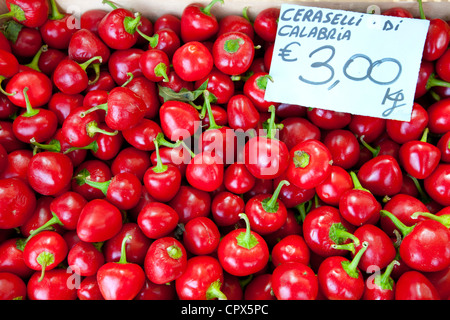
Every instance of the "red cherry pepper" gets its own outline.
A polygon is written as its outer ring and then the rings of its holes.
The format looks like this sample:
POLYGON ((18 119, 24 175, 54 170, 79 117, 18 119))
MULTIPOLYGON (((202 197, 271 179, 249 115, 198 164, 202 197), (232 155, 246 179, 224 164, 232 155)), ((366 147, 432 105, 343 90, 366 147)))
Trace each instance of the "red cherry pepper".
POLYGON ((256 137, 252 137, 244 146, 244 161, 247 168, 257 179, 270 179, 278 177, 286 171, 289 165, 289 151, 285 143, 277 139, 276 140, 275 109, 273 105, 269 108, 270 114, 270 118, 268 121, 268 127, 266 135, 257 135, 256 137))
POLYGON ((27 239, 23 252, 24 260, 28 267, 34 270, 41 271, 41 276, 38 281, 42 280, 45 274, 46 270, 51 270, 58 266, 66 257, 68 251, 68 247, 63 237, 55 231, 41 231, 41 232, 27 239))
POLYGON ((100 109, 106 111, 105 121, 110 129, 122 131, 134 127, 144 118, 146 110, 146 106, 141 97, 126 87, 116 87, 109 93, 107 101, 105 104, 98 105, 91 108, 84 113, 84 115, 100 109))
MULTIPOLYGON (((313 189, 319 198, 326 204, 334 206, 339 206, 340 199, 344 193, 354 187, 351 175, 343 168, 337 165, 333 165, 329 177, 313 189)), ((313 194, 310 199, 306 200, 311 200, 314 195, 313 194)))
POLYGON ((280 132, 280 139, 285 143, 289 150, 296 146, 299 143, 309 139, 313 139, 320 140, 322 135, 320 130, 317 126, 313 124, 307 119, 303 117, 299 117, 289 117, 285 118, 281 121, 282 129, 280 132))
POLYGON ((413 270, 406 272, 397 280, 395 290, 395 300, 440 300, 441 298, 438 291, 430 281, 420 272, 413 270))
POLYGON ((77 274, 81 276, 86 277, 95 275, 100 267, 105 263, 105 259, 103 254, 94 244, 89 242, 79 241, 68 252, 67 257, 67 261, 70 268, 77 274))
POLYGON ((135 174, 141 182, 145 173, 145 172, 151 164, 149 157, 148 152, 141 150, 131 146, 132 147, 126 147, 119 151, 117 155, 113 160, 110 168, 111 174, 115 175, 121 172, 129 172, 135 174))
POLYGON ((143 182, 149 193, 156 201, 166 202, 170 201, 177 193, 181 185, 182 175, 178 167, 172 164, 165 164, 162 162, 159 150, 160 141, 163 137, 163 133, 159 133, 155 139, 154 142, 157 159, 157 164, 147 169, 144 175, 143 182))
POLYGON ((307 213, 303 222, 303 236, 311 251, 318 255, 325 257, 336 255, 343 255, 347 254, 349 250, 354 251, 355 247, 360 244, 359 239, 353 235, 354 228, 345 221, 341 216, 337 208, 330 206, 320 206, 307 213))
POLYGON ((275 37, 277 32, 278 20, 280 13, 280 8, 272 7, 261 10, 257 15, 253 23, 255 33, 265 41, 268 42, 275 42, 275 37))
POLYGON ((224 226, 230 226, 237 223, 240 220, 239 213, 244 212, 245 206, 244 200, 239 196, 231 192, 225 191, 218 192, 213 198, 211 205, 211 211, 212 217, 217 226, 221 227, 224 226))
POLYGON ((147 237, 145 235, 137 223, 133 222, 124 223, 120 232, 116 235, 104 242, 101 249, 106 261, 109 262, 116 262, 120 260, 121 256, 121 246, 123 239, 127 236, 131 236, 131 241, 128 241, 125 247, 127 261, 143 265, 148 249, 152 241, 147 237))
MULTIPOLYGON (((399 193, 395 195, 388 200, 382 209, 389 212, 396 216, 399 220, 407 226, 412 226, 421 220, 425 219, 422 217, 413 217, 412 214, 416 212, 427 212, 427 206, 419 199, 413 196, 406 194, 399 193)), ((390 237, 394 237, 394 230, 399 231, 388 217, 382 216, 380 219, 380 226, 390 237)))
POLYGON ((213 56, 205 45, 197 41, 189 41, 184 44, 174 52, 172 59, 173 68, 174 70, 180 78, 186 81, 197 81, 207 76, 211 71, 214 65, 213 56))
POLYGON ((23 258, 23 250, 26 239, 21 237, 14 237, 3 241, 0 245, 0 272, 9 272, 14 274, 24 279, 28 279, 35 271, 27 266, 23 258))
POLYGON ((318 278, 310 267, 300 262, 285 262, 276 267, 272 274, 272 289, 277 300, 316 300, 319 290, 318 278))
POLYGON ((399 163, 408 174, 418 179, 424 179, 430 175, 436 168, 440 162, 441 154, 440 149, 427 141, 429 129, 426 128, 420 141, 408 141, 400 147, 399 154, 399 163))
POLYGON ((137 218, 137 222, 139 226, 143 232, 148 238, 153 239, 157 239, 169 235, 177 226, 179 218, 175 210, 171 207, 164 203, 153 201, 144 206, 141 210, 137 218))
POLYGON ((224 280, 223 270, 221 265, 217 259, 210 256, 194 256, 188 260, 184 273, 175 280, 175 285, 177 294, 180 300, 210 300, 214 299, 223 300, 227 300, 227 298, 221 290, 224 280))
POLYGON ((107 10, 99 9, 91 9, 83 12, 80 17, 80 28, 82 29, 86 29, 97 34, 98 34, 98 24, 101 20, 108 12, 107 10))
POLYGON ((160 49, 153 48, 146 51, 141 55, 139 63, 141 69, 145 77, 150 80, 154 82, 164 81, 168 82, 169 80, 167 74, 170 64, 169 57, 164 51, 160 49))
POLYGON ((36 196, 27 183, 19 179, 13 178, 0 179, 0 192, 1 196, 0 217, 0 225, 2 229, 6 229, 19 227, 27 221, 34 211, 36 206, 36 196))
POLYGON ((290 183, 304 189, 310 189, 316 187, 328 177, 331 172, 332 158, 331 154, 327 147, 320 141, 315 139, 310 139, 299 143, 290 150, 290 161, 286 172, 286 176, 290 183))
POLYGON ((244 276, 252 274, 262 270, 268 262, 269 256, 269 250, 266 241, 257 233, 251 230, 250 223, 246 214, 239 214, 240 218, 245 220, 246 225, 246 229, 242 229, 242 228, 234 230, 225 235, 220 242, 217 250, 218 258, 225 271, 233 275, 240 276, 244 276))
POLYGON ((267 81, 272 81, 270 75, 266 72, 256 72, 249 77, 244 83, 243 92, 252 102, 257 109, 261 112, 268 112, 269 107, 273 104, 276 108, 279 104, 274 102, 265 100, 265 93, 267 85, 267 81))
POLYGON ((305 241, 302 236, 296 234, 292 234, 285 237, 281 239, 278 243, 274 245, 271 252, 272 262, 275 267, 276 267, 283 263, 292 262, 298 262, 303 264, 308 265, 310 261, 310 251, 305 241))
POLYGON ((81 211, 77 225, 77 234, 80 239, 87 242, 99 242, 108 240, 117 234, 122 229, 122 214, 118 208, 103 199, 95 199, 88 202, 81 211))
POLYGON ((402 144, 410 140, 419 139, 428 124, 429 119, 427 111, 423 106, 417 103, 414 103, 412 108, 411 119, 410 121, 386 120, 386 132, 392 140, 398 143, 402 144))
POLYGON ((362 186, 370 191, 376 196, 384 196, 386 195, 391 196, 396 194, 400 191, 402 186, 403 176, 400 166, 395 158, 389 155, 379 155, 374 158, 364 163, 360 168, 357 174, 357 176, 362 186))
POLYGON ((7 7, 9 11, 1 15, 0 14, 0 18, 11 17, 16 21, 25 26, 32 28, 40 27, 47 21, 49 12, 49 8, 48 1, 44 0, 35 0, 31 1, 17 0, 6 0, 5 2, 7 7))
POLYGON ((396 256, 397 251, 390 237, 381 229, 375 225, 367 224, 355 229, 354 236, 360 240, 360 245, 355 248, 355 253, 350 255, 355 256, 358 251, 362 249, 361 242, 367 241, 369 245, 359 263, 359 268, 364 272, 369 273, 374 271, 372 268, 384 269, 396 256))
POLYGON ((195 107, 186 102, 170 100, 163 103, 160 108, 159 113, 162 131, 167 138, 172 141, 175 141, 193 136, 199 127, 200 123, 199 113, 195 107))
POLYGON ((142 15, 138 12, 135 14, 129 10, 122 8, 118 8, 109 1, 104 0, 103 3, 106 3, 114 9, 107 13, 98 24, 98 33, 100 38, 112 49, 121 50, 128 49, 135 45, 138 39, 139 34, 136 32, 142 15))
POLYGON ((142 70, 140 69, 139 62, 140 57, 145 51, 141 49, 132 47, 131 49, 116 50, 112 52, 108 61, 108 70, 111 76, 114 80, 116 84, 121 86, 130 80, 130 73, 135 77, 143 76, 142 70))
POLYGON ((320 265, 317 275, 321 291, 324 295, 326 297, 331 300, 360 300, 363 296, 365 284, 361 272, 358 267, 359 262, 362 256, 367 249, 369 244, 366 242, 362 242, 362 248, 351 261, 341 256, 335 256, 326 258, 320 265))
POLYGON ((72 281, 73 274, 64 269, 56 268, 46 272, 44 277, 40 279, 41 272, 35 272, 28 281, 27 286, 27 298, 31 300, 77 300, 77 290, 75 285, 66 285, 72 281))
POLYGON ((440 163, 437 167, 428 177, 424 179, 424 188, 427 193, 431 198, 439 204, 443 206, 450 206, 450 193, 449 182, 450 174, 449 176, 450 168, 450 164, 440 163))
MULTIPOLYGON (((381 214, 389 217, 400 231, 402 236, 402 240, 399 249, 399 253, 403 261, 410 267, 416 270, 426 272, 439 271, 447 268, 450 264, 450 241, 449 243, 450 233, 447 226, 435 219, 428 219, 421 221, 414 225, 409 227, 403 224, 398 218, 388 211, 382 210, 381 214)), ((420 215, 425 215, 425 217, 431 217, 426 213, 414 213, 420 215)))
MULTIPOLYGON (((7 51, 0 49, 0 65, 2 70, 0 74, 0 85, 3 80, 13 77, 16 73, 20 72, 19 71, 19 63, 16 57, 11 53, 7 51)), ((1 92, 5 95, 9 95, 8 93, 3 90, 4 89, 0 87, 0 92, 1 92)))
POLYGON ((58 8, 55 0, 50 0, 50 9, 51 13, 48 18, 46 22, 39 28, 43 41, 48 45, 53 48, 62 50, 67 49, 72 36, 78 29, 76 27, 78 23, 73 15, 66 13, 61 13, 58 8))
POLYGON ((380 217, 379 212, 382 208, 381 205, 370 191, 362 187, 355 172, 351 171, 350 173, 353 183, 353 188, 343 193, 339 201, 339 210, 343 218, 350 223, 356 226, 360 226, 368 223, 371 224, 376 224, 380 217))
POLYGON ((255 129, 260 119, 260 114, 251 101, 248 97, 242 94, 235 94, 228 100, 227 107, 227 111, 228 123, 231 128, 235 130, 242 130, 245 132, 251 129, 255 129))
POLYGON ((188 164, 186 168, 186 178, 190 185, 198 189, 203 191, 210 192, 218 189, 222 185, 223 181, 224 167, 223 163, 221 163, 213 156, 211 152, 205 151, 194 156, 188 164))
POLYGON ((272 274, 267 273, 265 274, 260 274, 253 277, 249 283, 245 287, 244 296, 244 300, 275 300, 277 299, 274 294, 272 288, 272 274))
POLYGON ((195 255, 207 255, 215 252, 219 244, 220 240, 220 233, 218 227, 214 222, 214 221, 207 217, 198 217, 191 220, 186 223, 184 227, 183 238, 183 243, 187 251, 195 255))
POLYGON ((90 300, 97 301, 104 300, 104 299, 101 293, 97 282, 96 275, 92 276, 89 276, 82 279, 78 289, 77 290, 77 298, 80 300, 90 300))
POLYGON ((152 242, 147 252, 144 263, 145 274, 152 283, 159 284, 166 284, 171 282, 183 275, 187 267, 187 254, 183 244, 173 237, 167 236, 169 237, 161 237, 152 242))
POLYGON ((391 276, 392 271, 395 265, 399 264, 398 260, 393 260, 386 268, 382 274, 376 274, 367 280, 362 300, 395 300, 395 288, 396 284, 394 280, 391 276))
MULTIPOLYGON (((450 42, 450 26, 444 20, 440 19, 431 19, 426 38, 423 53, 423 59, 427 61, 434 61, 440 57, 443 53, 447 49, 450 42)), ((423 9, 422 0, 418 0, 419 6, 420 15, 421 19, 426 19, 426 17, 423 9)))
MULTIPOLYGON (((91 31, 87 29, 80 29, 75 32, 72 36, 68 45, 67 52, 69 58, 74 61, 78 63, 84 63, 89 60, 95 57, 101 57, 97 61, 93 60, 92 66, 96 72, 96 79, 99 78, 99 68, 101 64, 106 65, 109 60, 110 54, 111 56, 111 51, 97 35, 91 31)), ((93 80, 90 84, 93 84, 97 81, 93 80)))
POLYGON ((4 90, 8 93, 8 97, 12 103, 20 107, 25 108, 27 107, 26 100, 23 91, 27 86, 29 88, 27 92, 28 98, 31 105, 36 108, 41 107, 48 103, 52 95, 52 83, 48 76, 41 72, 34 70, 26 70, 16 74, 11 78, 9 80, 4 90))
POLYGON ((63 154, 49 151, 45 151, 35 154, 30 161, 27 171, 28 182, 35 191, 43 195, 57 195, 69 188, 73 173, 73 165, 69 157, 63 154))
POLYGON ((224 73, 230 75, 239 75, 244 73, 249 69, 255 54, 255 48, 252 39, 245 34, 240 32, 228 32, 221 35, 215 39, 212 52, 215 66, 224 73))
POLYGON ((277 199, 282 187, 290 183, 286 180, 279 181, 279 183, 273 194, 262 194, 256 195, 247 201, 245 207, 245 213, 250 223, 251 229, 262 235, 268 234, 276 231, 285 223, 287 216, 287 210, 283 202, 277 199))
POLYGON ((26 86, 23 93, 26 101, 26 111, 16 117, 13 122, 13 130, 17 139, 26 143, 30 143, 31 140, 39 142, 43 142, 51 138, 55 133, 58 126, 58 121, 54 112, 49 110, 46 108, 34 108, 29 102, 27 91, 30 90, 26 86))
POLYGON ((102 296, 107 300, 130 300, 134 299, 141 289, 145 282, 145 274, 141 266, 135 263, 127 262, 126 258, 125 243, 131 239, 131 236, 127 236, 123 239, 122 246, 122 251, 120 260, 117 262, 109 262, 101 266, 97 272, 97 279, 102 296))
POLYGON ((215 36, 219 29, 219 25, 216 17, 211 12, 212 7, 219 1, 223 4, 224 0, 212 0, 206 7, 198 3, 193 3, 185 7, 181 15, 180 24, 181 38, 185 43, 191 41, 205 41, 215 36))
POLYGON ((25 300, 26 298, 27 287, 24 280, 18 276, 12 273, 4 272, 0 272, 0 300, 25 300))

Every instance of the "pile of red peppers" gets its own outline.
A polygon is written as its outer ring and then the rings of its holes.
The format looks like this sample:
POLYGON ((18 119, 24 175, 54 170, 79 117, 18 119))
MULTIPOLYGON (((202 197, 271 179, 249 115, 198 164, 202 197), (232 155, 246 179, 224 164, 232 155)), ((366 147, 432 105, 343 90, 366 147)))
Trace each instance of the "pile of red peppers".
POLYGON ((209 5, 187 4, 180 15, 164 14, 152 21, 142 14, 104 0, 105 8, 85 11, 78 17, 63 12, 53 0, 6 0, 7 12, 1 15, 0 63, 0 300, 449 300, 450 293, 450 22, 426 17, 422 7, 420 18, 397 6, 380 14, 431 21, 425 44, 411 121, 396 121, 269 101, 264 98, 269 73, 280 8, 270 7, 249 17, 247 7, 241 14, 216 18, 223 0, 213 0, 209 5))

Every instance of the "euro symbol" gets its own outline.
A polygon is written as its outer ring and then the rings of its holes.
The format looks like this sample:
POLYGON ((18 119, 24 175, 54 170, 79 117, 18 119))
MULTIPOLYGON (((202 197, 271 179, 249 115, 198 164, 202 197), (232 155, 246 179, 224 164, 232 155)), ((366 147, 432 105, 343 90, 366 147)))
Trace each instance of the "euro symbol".
POLYGON ((295 44, 299 46, 300 46, 300 43, 298 42, 292 42, 288 44, 283 48, 280 48, 278 56, 280 56, 282 60, 288 62, 292 62, 297 61, 297 58, 290 58, 290 52, 291 54, 292 50, 288 49, 291 45, 295 44))

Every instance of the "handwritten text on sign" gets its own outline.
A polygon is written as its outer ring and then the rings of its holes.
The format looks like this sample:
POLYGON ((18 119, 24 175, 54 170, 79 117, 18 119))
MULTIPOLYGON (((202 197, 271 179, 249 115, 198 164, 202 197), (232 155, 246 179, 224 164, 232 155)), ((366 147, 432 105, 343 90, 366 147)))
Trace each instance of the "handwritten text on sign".
POLYGON ((267 101, 281 102, 381 118, 408 121, 410 120, 415 91, 425 39, 429 24, 428 20, 402 18, 329 9, 282 4, 270 71, 273 81, 268 81, 265 97, 267 101))

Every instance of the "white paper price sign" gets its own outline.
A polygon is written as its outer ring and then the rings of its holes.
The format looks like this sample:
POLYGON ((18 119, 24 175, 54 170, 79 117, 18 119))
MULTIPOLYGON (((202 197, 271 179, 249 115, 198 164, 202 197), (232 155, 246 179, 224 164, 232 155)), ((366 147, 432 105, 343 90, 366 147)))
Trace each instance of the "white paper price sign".
POLYGON ((267 101, 281 102, 381 118, 407 121, 411 119, 412 108, 424 44, 429 24, 429 20, 394 17, 338 10, 282 4, 270 70, 273 81, 268 81, 265 97, 267 101))

